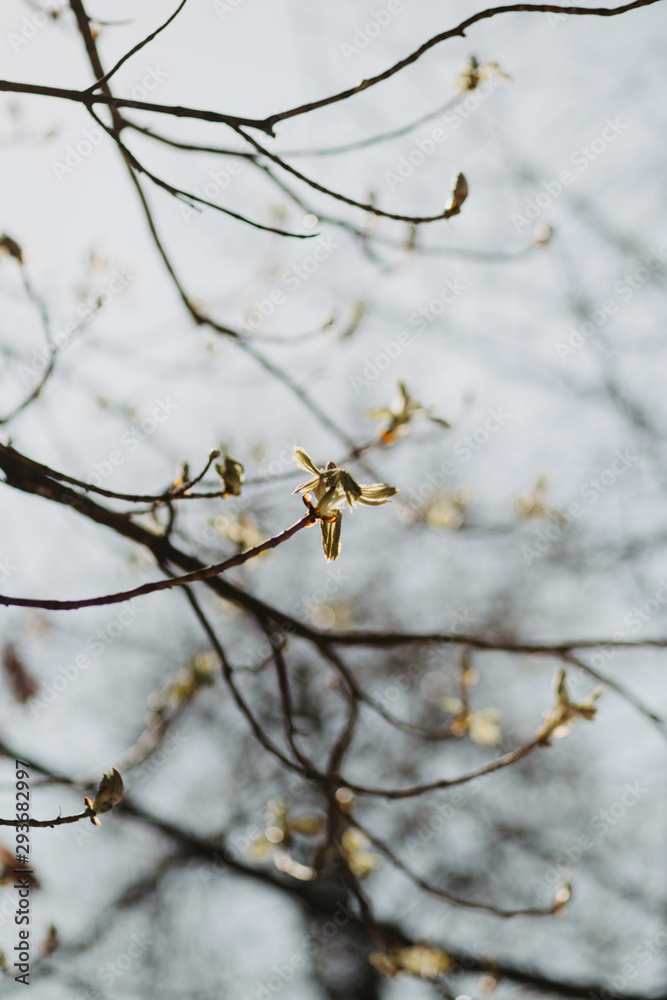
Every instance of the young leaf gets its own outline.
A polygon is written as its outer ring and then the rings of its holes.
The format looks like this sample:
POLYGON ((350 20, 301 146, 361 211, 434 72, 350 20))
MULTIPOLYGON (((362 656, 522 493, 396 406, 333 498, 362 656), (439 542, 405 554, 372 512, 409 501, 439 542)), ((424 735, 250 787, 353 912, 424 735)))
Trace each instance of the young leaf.
POLYGON ((309 455, 308 455, 303 448, 295 447, 293 451, 293 461, 304 470, 319 477, 320 475, 320 470, 315 465, 309 455))
POLYGON ((124 792, 123 780, 119 772, 113 767, 110 773, 104 775, 100 783, 98 791, 92 804, 92 808, 95 813, 103 813, 108 811, 122 800, 124 792))
POLYGON ((399 492, 397 488, 383 483, 375 484, 361 484, 361 494, 358 498, 359 503, 365 505, 381 505, 386 503, 399 492))
POLYGON ((346 499, 349 506, 353 507, 362 494, 361 488, 352 477, 350 474, 342 470, 339 476, 340 484, 345 494, 346 499))
POLYGON ((327 561, 333 561, 338 558, 341 550, 341 534, 342 512, 337 510, 333 521, 320 521, 321 528, 324 554, 327 561))
POLYGON ((229 494, 236 496, 240 495, 242 482, 244 477, 244 465, 227 454, 224 461, 224 479, 226 490, 229 494))
POLYGON ((467 179, 463 173, 459 173, 456 177, 453 183, 452 193, 445 209, 450 215, 459 214, 461 207, 467 198, 469 193, 467 179))
POLYGON ((320 482, 319 476, 317 479, 313 479, 306 482, 296 487, 293 493, 304 493, 309 492, 315 490, 318 486, 320 482))
POLYGON ((339 510, 344 504, 346 498, 338 483, 331 486, 318 501, 318 510, 323 517, 327 517, 339 510))
POLYGON ((216 464, 215 468, 224 483, 226 494, 236 496, 240 495, 244 476, 244 465, 227 454, 224 460, 224 464, 216 464))

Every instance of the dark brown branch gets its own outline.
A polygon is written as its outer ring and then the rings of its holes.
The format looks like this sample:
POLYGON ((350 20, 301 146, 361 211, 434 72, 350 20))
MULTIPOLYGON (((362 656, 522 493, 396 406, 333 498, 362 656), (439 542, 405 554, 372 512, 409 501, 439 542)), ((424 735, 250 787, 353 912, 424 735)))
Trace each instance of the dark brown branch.
MULTIPOLYGON (((568 15, 609 17, 623 14, 636 9, 656 3, 661 0, 635 0, 618 8, 606 8, 566 7, 548 4, 517 4, 490 8, 472 15, 453 28, 434 36, 409 55, 378 75, 364 80, 356 86, 319 100, 260 119, 237 116, 201 109, 156 104, 82 91, 0 80, 0 91, 48 96, 85 104, 89 109, 96 104, 103 104, 115 108, 130 108, 178 117, 225 124, 233 128, 241 126, 254 128, 272 136, 274 127, 278 122, 328 106, 350 98, 391 77, 416 61, 426 52, 441 42, 453 37, 464 37, 466 29, 478 22, 500 14, 519 12, 560 13, 568 15)), ((73 8, 79 0, 72 0, 73 8)))
POLYGON ((271 131, 269 127, 262 128, 261 123, 256 120, 207 110, 157 104, 95 93, 91 94, 85 91, 32 84, 27 84, 14 81, 0 80, 0 92, 9 92, 51 97, 83 104, 89 109, 98 104, 104 105, 116 110, 126 108, 169 115, 173 117, 199 120, 228 125, 232 127, 239 125, 258 128, 270 135, 271 131))
POLYGON ((130 50, 105 74, 90 87, 87 92, 92 94, 97 89, 108 82, 111 78, 121 67, 124 63, 149 43, 171 24, 186 4, 187 0, 182 0, 177 8, 164 23, 130 50))
POLYGON ((264 552, 274 548, 291 538, 299 531, 317 522, 317 515, 311 511, 290 527, 262 543, 219 563, 208 566, 177 577, 145 584, 127 591, 79 600, 61 601, 45 599, 15 598, 0 595, 0 606, 37 607, 46 610, 71 610, 120 603, 137 597, 214 577, 228 570, 241 565, 264 552))
POLYGON ((545 908, 534 907, 511 909, 502 908, 491 904, 462 897, 434 885, 415 872, 398 857, 388 844, 379 838, 354 817, 347 816, 348 822, 367 836, 372 845, 389 860, 394 867, 405 874, 414 884, 429 894, 435 896, 460 907, 483 910, 503 918, 510 918, 518 916, 551 916, 562 908, 562 904, 554 903, 545 908))
POLYGON ((427 782, 401 789, 391 788, 386 789, 357 784, 340 775, 337 782, 359 795, 392 799, 403 799, 417 797, 430 792, 462 785, 510 766, 527 756, 539 747, 548 745, 547 736, 541 731, 536 738, 490 762, 455 778, 438 780, 427 782))
POLYGON ((363 80, 355 86, 331 96, 278 113, 254 124, 239 122, 235 124, 256 127, 270 134, 277 123, 345 100, 374 86, 392 77, 406 67, 414 63, 424 54, 439 43, 454 37, 465 37, 465 31, 475 23, 500 14, 518 12, 560 13, 568 15, 608 17, 623 14, 631 10, 650 5, 661 0, 635 0, 618 8, 606 8, 566 7, 547 4, 518 4, 501 6, 487 9, 471 16, 458 25, 431 38, 412 53, 389 68, 376 76, 363 80))
POLYGON ((0 819, 0 826, 4 826, 17 827, 26 825, 33 828, 49 828, 77 822, 83 819, 89 818, 93 819, 96 815, 95 811, 91 807, 88 807, 81 813, 68 816, 60 816, 51 820, 39 820, 32 818, 27 820, 13 819, 0 819))
POLYGON ((220 452, 212 452, 203 470, 198 476, 178 486, 165 491, 159 494, 130 494, 111 491, 80 480, 66 474, 58 472, 43 464, 27 458, 8 446, 0 445, 0 455, 3 451, 22 464, 26 471, 37 472, 57 482, 65 482, 82 489, 108 498, 122 500, 135 503, 164 503, 182 499, 221 498, 224 494, 224 487, 214 492, 199 494, 190 493, 192 486, 202 479, 220 452))
POLYGON ((614 691, 621 697, 652 722, 656 724, 664 737, 667 737, 665 729, 665 720, 647 706, 635 695, 614 679, 607 676, 588 664, 579 657, 570 652, 561 654, 562 661, 575 666, 614 691))
MULTIPOLYGON (((199 325, 207 325, 217 333, 236 339, 244 350, 291 391, 316 418, 325 427, 347 446, 354 448, 354 442, 320 407, 298 383, 285 371, 267 359, 253 346, 242 340, 237 332, 201 312, 188 297, 159 235, 143 189, 121 143, 119 148, 124 158, 129 175, 139 197, 155 245, 182 301, 194 321, 199 325)), ((104 75, 94 39, 81 0, 70 0, 76 13, 79 29, 84 39, 92 68, 99 79, 104 75)), ((114 141, 118 141, 124 121, 114 106, 112 112, 114 120, 114 141)), ((112 94, 106 82, 102 89, 109 98, 112 94)))
POLYGON ((197 203, 213 209, 225 215, 259 230, 294 239, 314 239, 318 234, 314 233, 300 234, 291 232, 257 222, 239 213, 175 186, 163 180, 145 167, 120 139, 119 128, 110 129, 95 112, 89 108, 89 112, 94 119, 111 137, 123 154, 126 162, 132 169, 144 175, 154 184, 172 196, 193 208, 197 203))
POLYGON ((616 640, 602 638, 594 639, 571 639, 554 643, 532 642, 518 642, 507 640, 501 637, 486 639, 467 634, 437 633, 376 632, 369 630, 357 630, 346 632, 331 632, 325 633, 334 645, 386 648, 405 645, 415 645, 431 643, 447 645, 467 645, 479 650, 510 652, 525 654, 542 653, 560 656, 576 649, 595 649, 603 646, 617 648, 667 648, 667 638, 657 639, 616 640))
POLYGON ((313 189, 343 203, 360 209, 376 216, 417 225, 448 219, 460 213, 460 208, 456 205, 436 215, 423 217, 417 216, 408 216, 387 212, 370 203, 361 203, 339 192, 334 191, 311 179, 284 161, 277 155, 272 153, 240 128, 235 129, 245 140, 253 145, 257 150, 293 176, 300 180, 313 189))

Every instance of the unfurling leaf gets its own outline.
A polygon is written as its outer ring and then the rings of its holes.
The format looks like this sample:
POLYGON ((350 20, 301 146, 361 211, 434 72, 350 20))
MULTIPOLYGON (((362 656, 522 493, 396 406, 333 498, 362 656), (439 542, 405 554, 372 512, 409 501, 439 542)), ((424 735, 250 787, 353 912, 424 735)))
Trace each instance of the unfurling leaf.
POLYGON ((544 722, 537 735, 546 741, 551 736, 559 737, 568 735, 569 729, 568 724, 581 717, 591 721, 595 718, 597 711, 596 702, 604 691, 604 686, 598 687, 586 698, 578 702, 571 701, 567 687, 567 673, 562 667, 555 676, 554 683, 556 702, 553 708, 543 713, 544 722))
POLYGON ((542 473, 537 479, 534 489, 515 498, 513 506, 518 517, 523 520, 528 520, 534 518, 548 518, 554 520, 558 526, 564 529, 570 525, 570 520, 546 500, 546 491, 548 484, 548 478, 542 473))
MULTIPOLYGON (((340 553, 341 545, 341 536, 342 508, 347 504, 352 510, 357 503, 369 506, 384 504, 398 492, 397 488, 381 483, 360 486, 346 470, 337 467, 336 462, 330 461, 324 469, 318 468, 303 448, 295 448, 293 454, 294 462, 308 472, 314 473, 316 477, 298 486, 293 493, 313 494, 315 513, 320 519, 324 554, 327 561, 334 561, 340 553)), ((311 505, 311 497, 305 496, 306 501, 311 505)))
POLYGON ((356 482, 349 473, 341 470, 339 480, 349 506, 353 507, 362 494, 362 489, 356 482))
POLYGON ((346 501, 346 496, 337 483, 334 483, 322 496, 318 498, 317 506, 320 513, 324 518, 328 518, 343 507, 346 501))
POLYGON ((315 465, 309 455, 308 455, 303 448, 295 447, 293 451, 293 461, 304 470, 319 477, 320 471, 315 465))
POLYGON ((124 792, 123 780, 119 772, 113 767, 111 771, 103 776, 99 786, 98 791, 92 804, 92 809, 96 814, 103 813, 108 811, 122 800, 124 792))
POLYGON ((225 494, 236 496, 240 495, 244 476, 244 465, 227 454, 224 460, 224 465, 220 464, 216 464, 215 468, 225 484, 225 494))
POLYGON ((456 80, 456 90, 460 94, 476 90, 480 83, 493 77, 497 77, 508 82, 513 82, 512 77, 503 71, 497 62, 493 61, 488 63, 480 64, 474 55, 470 57, 469 62, 464 71, 459 74, 456 80))
POLYGON ((335 514, 333 520, 327 521, 323 520, 320 522, 322 535, 323 549, 325 557, 327 561, 334 561, 340 555, 341 547, 341 535, 342 513, 339 509, 335 514))
POLYGON ((307 493, 312 491, 316 489, 320 483, 320 477, 310 480, 296 487, 293 493, 307 493))
POLYGON ((399 492, 397 488, 383 483, 378 483, 374 484, 362 484, 360 488, 360 494, 358 498, 358 502, 363 505, 381 505, 386 503, 399 492))
POLYGON ((464 71, 459 74, 456 80, 456 88, 458 92, 462 94, 466 92, 475 90, 480 82, 480 66, 476 57, 472 55, 469 60, 469 62, 464 71))
POLYGON ((177 489, 190 481, 190 476, 189 463, 186 461, 181 461, 178 465, 175 474, 172 486, 173 489, 177 489))
POLYGON ((412 396, 404 382, 399 380, 398 387, 400 395, 393 402, 390 407, 376 407, 369 410, 364 414, 367 419, 387 422, 379 431, 379 438, 385 445, 393 442, 398 434, 405 434, 408 424, 416 417, 428 419, 448 429, 451 425, 447 421, 432 415, 433 405, 426 406, 412 396))
POLYGON ((452 192, 449 200, 445 207, 445 211, 450 215, 459 214, 461 207, 467 198, 469 192, 467 179, 463 173, 459 173, 452 182, 452 192))

